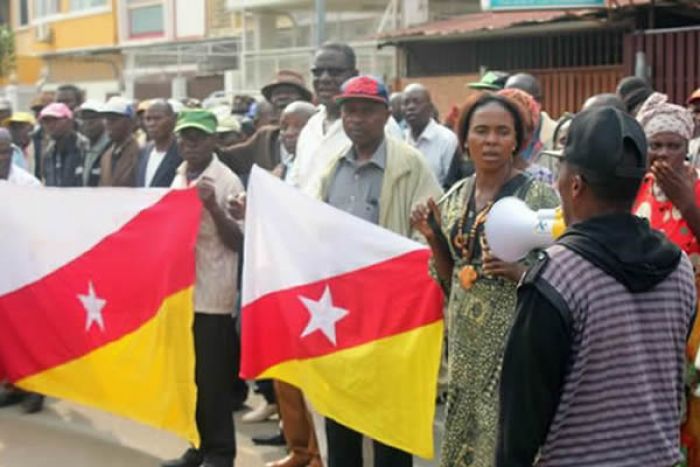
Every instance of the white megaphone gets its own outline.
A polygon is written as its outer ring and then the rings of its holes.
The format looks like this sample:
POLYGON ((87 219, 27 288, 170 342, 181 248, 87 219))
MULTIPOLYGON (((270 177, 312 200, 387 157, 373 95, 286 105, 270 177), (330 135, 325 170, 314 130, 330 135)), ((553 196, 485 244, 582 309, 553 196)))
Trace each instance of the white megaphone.
POLYGON ((535 211, 529 208, 525 202, 516 197, 505 197, 498 201, 491 207, 485 222, 485 232, 486 240, 491 251, 494 256, 506 262, 514 262, 524 258, 531 250, 549 247, 564 231, 566 227, 561 209, 542 209, 535 211))

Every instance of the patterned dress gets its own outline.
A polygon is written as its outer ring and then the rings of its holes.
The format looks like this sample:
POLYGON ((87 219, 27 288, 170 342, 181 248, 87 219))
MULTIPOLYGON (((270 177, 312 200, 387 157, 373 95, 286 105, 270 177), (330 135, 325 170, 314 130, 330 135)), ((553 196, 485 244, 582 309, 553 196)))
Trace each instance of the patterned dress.
MULTIPOLYGON (((465 210, 465 205, 473 190, 474 175, 456 184, 443 198, 440 203, 443 232, 450 245, 450 249, 455 265, 451 283, 441 285, 449 299, 447 306, 448 350, 448 388, 446 421, 441 457, 441 467, 481 466, 491 467, 494 461, 498 412, 498 385, 506 337, 513 320, 516 301, 516 284, 500 278, 483 277, 481 270, 481 247, 484 226, 476 231, 475 252, 471 261, 463 259, 452 243, 465 210), (458 277, 461 269, 470 263, 479 275, 469 290, 463 288, 458 277)), ((529 181, 513 192, 534 209, 557 207, 560 201, 555 191, 549 186, 536 181, 529 181)), ((477 215, 472 207, 468 212, 463 231, 469 232, 477 215)))
MULTIPOLYGON (((700 291, 700 245, 679 211, 666 196, 656 183, 653 175, 649 174, 643 180, 633 208, 633 213, 648 220, 651 227, 664 233, 668 239, 682 249, 689 257, 694 269, 696 285, 700 291)), ((700 388, 697 381, 699 376, 696 357, 700 346, 700 320, 696 319, 688 341, 686 350, 688 373, 687 377, 688 389, 685 410, 685 421, 681 430, 681 442, 686 453, 687 467, 700 467, 700 388)), ((700 206, 700 171, 694 187, 696 203, 700 206)))

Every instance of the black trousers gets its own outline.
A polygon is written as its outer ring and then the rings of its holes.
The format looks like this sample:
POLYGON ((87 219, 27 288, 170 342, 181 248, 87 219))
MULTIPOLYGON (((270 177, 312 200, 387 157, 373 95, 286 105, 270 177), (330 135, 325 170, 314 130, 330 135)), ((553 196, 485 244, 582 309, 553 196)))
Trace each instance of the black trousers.
MULTIPOLYGON (((326 432, 328 444, 328 467, 359 467, 363 465, 362 450, 362 443, 363 435, 326 417, 326 432)), ((412 467, 412 458, 411 454, 383 444, 375 440, 373 444, 374 450, 374 467, 412 467)))
POLYGON ((200 313, 195 313, 194 324, 194 336, 196 365, 195 378, 198 390, 197 397, 196 420, 201 439, 201 451, 205 459, 211 462, 217 467, 231 467, 236 454, 236 443, 233 416, 234 382, 239 370, 238 339, 232 316, 200 313))
POLYGON ((274 390, 273 381, 270 379, 264 379, 260 380, 255 380, 255 392, 263 396, 268 404, 276 404, 276 398, 274 390))

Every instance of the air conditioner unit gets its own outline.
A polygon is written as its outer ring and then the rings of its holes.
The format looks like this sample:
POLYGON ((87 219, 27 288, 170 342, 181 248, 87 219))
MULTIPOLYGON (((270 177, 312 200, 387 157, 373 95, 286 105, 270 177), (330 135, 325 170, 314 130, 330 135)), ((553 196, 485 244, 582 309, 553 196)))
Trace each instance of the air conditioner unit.
POLYGON ((42 23, 35 26, 35 41, 43 43, 48 43, 52 42, 53 38, 53 33, 52 29, 48 23, 42 23))

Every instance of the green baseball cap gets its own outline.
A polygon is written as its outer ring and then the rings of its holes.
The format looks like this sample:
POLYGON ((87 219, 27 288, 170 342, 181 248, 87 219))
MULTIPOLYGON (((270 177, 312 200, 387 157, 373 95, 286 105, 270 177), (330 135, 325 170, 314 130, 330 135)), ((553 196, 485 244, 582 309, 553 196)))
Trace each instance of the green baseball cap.
POLYGON ((209 134, 215 134, 218 124, 216 116, 211 111, 200 109, 192 109, 190 110, 184 110, 178 114, 177 122, 174 131, 179 132, 188 128, 194 128, 209 134))
POLYGON ((484 74, 478 82, 467 83, 467 85, 469 88, 481 90, 493 90, 495 91, 503 89, 507 80, 509 75, 507 73, 499 71, 489 71, 484 74))

